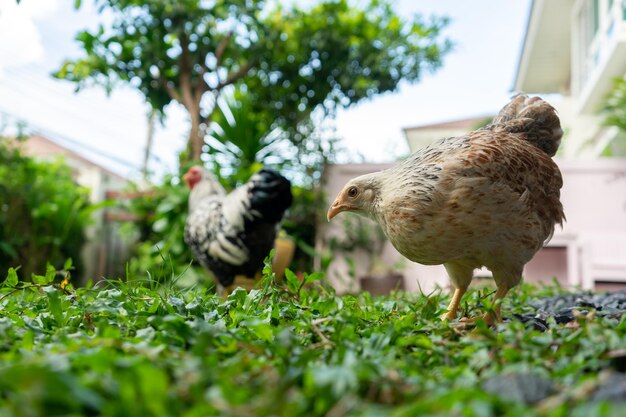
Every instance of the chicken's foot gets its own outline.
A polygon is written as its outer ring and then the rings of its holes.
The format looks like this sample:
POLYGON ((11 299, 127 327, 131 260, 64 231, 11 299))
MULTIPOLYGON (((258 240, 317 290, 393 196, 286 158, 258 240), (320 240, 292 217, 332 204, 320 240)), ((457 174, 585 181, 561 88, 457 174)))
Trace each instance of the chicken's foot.
POLYGON ((467 318, 461 318, 459 321, 459 327, 465 328, 469 328, 474 327, 477 320, 481 319, 489 326, 493 326, 497 323, 501 322, 501 304, 502 300, 506 295, 510 288, 503 286, 499 286, 494 296, 493 303, 494 307, 493 311, 489 311, 479 317, 467 318))
POLYGON ((462 288, 456 288, 451 301, 447 308, 448 311, 441 317, 442 320, 447 321, 454 320, 457 316, 457 312, 462 298, 468 287, 462 288))

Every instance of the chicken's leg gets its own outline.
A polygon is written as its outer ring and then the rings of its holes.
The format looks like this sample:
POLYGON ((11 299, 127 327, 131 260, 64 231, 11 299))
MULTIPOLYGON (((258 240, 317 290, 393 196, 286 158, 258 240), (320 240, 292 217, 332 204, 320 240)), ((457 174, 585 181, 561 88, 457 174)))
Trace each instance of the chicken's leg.
POLYGON ((498 286, 495 294, 493 300, 493 311, 489 311, 485 313, 480 317, 468 318, 464 318, 460 320, 465 326, 469 325, 472 328, 474 324, 479 318, 483 320, 488 326, 492 326, 501 321, 501 304, 502 300, 506 295, 510 289, 508 286, 498 286))
POLYGON ((457 317, 457 313, 461 300, 471 281, 473 276, 473 267, 464 263, 454 262, 445 263, 444 266, 455 288, 455 292, 449 305, 447 313, 442 316, 442 320, 452 320, 457 317))
POLYGON ((508 291, 519 283, 522 277, 523 265, 516 267, 510 266, 504 269, 500 268, 492 269, 493 277, 497 287, 497 289, 493 299, 493 311, 487 312, 482 316, 485 323, 491 326, 501 321, 501 304, 508 291))
POLYGON ((441 319, 447 321, 456 319, 458 310, 462 297, 466 291, 468 287, 464 287, 460 288, 456 288, 453 295, 452 299, 447 308, 448 312, 441 316, 441 319))
POLYGON ((494 310, 487 312, 483 315, 483 319, 487 325, 491 326, 496 323, 501 321, 501 303, 503 299, 506 295, 510 289, 508 286, 498 286, 496 292, 494 296, 493 301, 494 310))

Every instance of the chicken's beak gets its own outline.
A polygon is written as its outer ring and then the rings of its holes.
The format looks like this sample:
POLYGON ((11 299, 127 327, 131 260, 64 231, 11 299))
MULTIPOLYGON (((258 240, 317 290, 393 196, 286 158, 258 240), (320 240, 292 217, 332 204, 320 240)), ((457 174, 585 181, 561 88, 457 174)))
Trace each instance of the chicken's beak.
POLYGON ((183 181, 188 184, 189 182, 189 171, 183 175, 182 178, 183 181))
POLYGON ((349 206, 341 201, 343 200, 341 194, 334 202, 330 207, 327 213, 327 220, 329 221, 341 212, 348 210, 350 210, 350 206, 349 206))

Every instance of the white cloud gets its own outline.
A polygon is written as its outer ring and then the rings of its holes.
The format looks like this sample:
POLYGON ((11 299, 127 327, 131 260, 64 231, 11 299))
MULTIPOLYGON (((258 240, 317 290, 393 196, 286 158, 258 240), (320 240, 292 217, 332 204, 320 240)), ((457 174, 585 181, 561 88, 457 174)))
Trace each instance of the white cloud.
POLYGON ((0 0, 0 72, 3 68, 14 67, 37 62, 43 58, 44 52, 41 35, 36 24, 36 20, 42 19, 56 11, 60 0, 24 0, 18 5, 15 0, 0 0))

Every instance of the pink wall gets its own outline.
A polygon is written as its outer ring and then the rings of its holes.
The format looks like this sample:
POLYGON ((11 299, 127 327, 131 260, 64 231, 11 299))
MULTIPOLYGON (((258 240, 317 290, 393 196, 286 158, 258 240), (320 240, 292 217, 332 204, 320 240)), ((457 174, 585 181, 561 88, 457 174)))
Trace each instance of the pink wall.
MULTIPOLYGON (((557 161, 564 178, 564 185, 561 196, 567 220, 562 230, 558 228, 549 244, 530 261, 525 270, 525 280, 535 282, 546 282, 555 277, 564 284, 582 286, 586 288, 602 287, 611 288, 622 282, 626 282, 626 159, 612 158, 589 161, 557 161)), ((438 286, 446 287, 449 283, 443 266, 424 266, 406 260, 404 266, 405 288, 410 291, 422 290, 428 293, 438 286)), ((348 180, 362 174, 386 169, 391 164, 346 164, 332 166, 328 168, 326 192, 329 199, 333 199, 348 180)), ((358 282, 347 273, 348 269, 343 254, 339 253, 330 267, 329 277, 339 291, 359 290, 358 282)), ((368 254, 362 252, 349 254, 355 261, 358 276, 366 273, 370 262, 368 254)), ((402 258, 388 242, 381 255, 385 264, 392 265, 402 258)), ((331 223, 332 227, 326 227, 323 234, 326 238, 342 233, 338 217, 331 223)), ((489 271, 481 271, 479 275, 488 275, 489 271)), ((318 247, 323 247, 323 241, 319 240, 318 247)))

